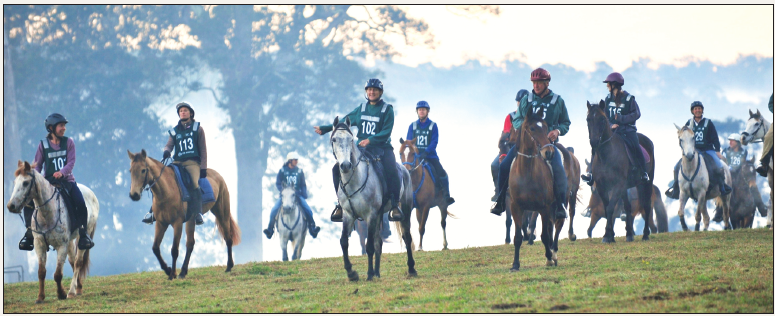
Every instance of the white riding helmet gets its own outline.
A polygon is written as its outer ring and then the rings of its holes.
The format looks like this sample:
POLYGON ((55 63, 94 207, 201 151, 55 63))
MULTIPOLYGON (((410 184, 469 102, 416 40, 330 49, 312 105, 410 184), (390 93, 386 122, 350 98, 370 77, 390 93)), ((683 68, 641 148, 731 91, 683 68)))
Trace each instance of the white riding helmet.
POLYGON ((298 154, 294 151, 289 153, 288 153, 286 157, 286 162, 294 159, 298 160, 299 158, 298 154))
POLYGON ((733 133, 728 136, 728 140, 734 140, 738 142, 741 142, 741 138, 742 138, 740 134, 736 133, 733 133))

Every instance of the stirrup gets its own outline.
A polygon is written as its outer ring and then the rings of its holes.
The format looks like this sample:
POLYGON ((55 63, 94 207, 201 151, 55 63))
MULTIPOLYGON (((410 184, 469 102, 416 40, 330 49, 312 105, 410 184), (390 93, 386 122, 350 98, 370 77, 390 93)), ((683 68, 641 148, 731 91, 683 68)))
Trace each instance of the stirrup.
POLYGON ((197 213, 195 216, 195 225, 203 225, 204 223, 204 221, 201 213, 197 213))
POLYGON ((398 206, 395 206, 388 214, 388 220, 391 221, 401 221, 404 217, 403 213, 398 206), (393 213, 397 210, 399 215, 394 217, 393 213))
POLYGON ((154 223, 155 219, 154 213, 148 212, 142 220, 142 222, 147 224, 151 225, 154 223))
POLYGON ((78 244, 78 249, 82 250, 86 250, 91 249, 94 245, 93 241, 89 238, 87 234, 84 233, 84 234, 80 236, 78 244))
POLYGON ((19 249, 25 251, 32 251, 34 248, 34 238, 31 233, 30 229, 26 229, 28 233, 30 233, 29 235, 26 233, 20 241, 19 244, 19 249))
POLYGON ((497 202, 491 208, 490 213, 491 213, 497 216, 502 216, 500 215, 504 212, 504 208, 497 202))
POLYGON ((333 222, 343 222, 343 211, 340 205, 338 203, 331 215, 330 220, 333 222))

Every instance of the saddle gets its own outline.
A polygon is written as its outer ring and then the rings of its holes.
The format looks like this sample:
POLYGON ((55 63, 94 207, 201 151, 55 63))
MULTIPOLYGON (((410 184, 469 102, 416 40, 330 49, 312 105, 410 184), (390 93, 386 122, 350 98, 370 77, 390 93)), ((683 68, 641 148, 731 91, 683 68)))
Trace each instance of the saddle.
POLYGON ((388 189, 384 173, 384 165, 382 164, 381 157, 384 153, 384 150, 379 148, 366 148, 361 150, 364 157, 373 167, 376 173, 382 187, 383 191, 383 206, 386 199, 385 198, 389 196, 389 187, 388 189))
MULTIPOLYGON (((191 198, 188 190, 193 190, 193 185, 191 181, 191 177, 187 170, 181 167, 177 164, 171 164, 170 166, 173 170, 175 172, 176 180, 181 196, 181 201, 188 202, 191 198)), ((208 178, 200 178, 198 181, 199 187, 202 194, 202 203, 209 203, 215 201, 214 193, 208 178)))
POLYGON ((59 192, 67 210, 68 220, 68 229, 70 233, 76 231, 79 226, 78 220, 76 217, 75 209, 75 205, 74 199, 71 193, 72 188, 71 184, 65 181, 55 179, 50 182, 53 186, 59 189, 59 192))

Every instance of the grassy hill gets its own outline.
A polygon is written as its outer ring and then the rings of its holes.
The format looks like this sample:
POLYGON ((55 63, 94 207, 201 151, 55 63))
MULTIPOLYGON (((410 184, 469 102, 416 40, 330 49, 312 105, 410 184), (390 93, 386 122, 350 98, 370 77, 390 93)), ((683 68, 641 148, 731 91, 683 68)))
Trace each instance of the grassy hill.
MULTIPOLYGON (((87 278, 83 295, 73 300, 57 300, 54 281, 46 281, 46 303, 35 305, 38 282, 4 284, 3 313, 98 313, 273 312, 277 313, 310 312, 338 313, 361 312, 469 312, 502 313, 552 312, 575 313, 612 312, 773 313, 773 232, 765 229, 719 232, 683 232, 654 235, 651 241, 626 243, 623 237, 614 245, 603 245, 599 239, 560 240, 559 267, 546 267, 541 243, 530 246, 523 243, 521 272, 510 273, 514 245, 415 253, 419 277, 407 278, 404 253, 383 255, 381 278, 371 282, 365 281, 367 260, 366 256, 350 257, 362 279, 358 282, 348 282, 341 257, 289 262, 248 263, 236 266, 230 274, 223 273, 224 267, 193 268, 186 279, 168 281, 162 271, 87 278)), ((65 278, 66 291, 70 280, 65 278)))

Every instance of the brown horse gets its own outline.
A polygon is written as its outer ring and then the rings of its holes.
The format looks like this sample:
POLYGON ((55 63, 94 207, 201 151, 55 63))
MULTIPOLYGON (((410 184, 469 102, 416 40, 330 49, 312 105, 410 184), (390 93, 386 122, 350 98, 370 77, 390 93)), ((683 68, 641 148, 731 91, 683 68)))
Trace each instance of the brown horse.
MULTIPOLYGON (((647 224, 652 232, 657 233, 664 233, 669 231, 668 226, 668 218, 665 206, 662 200, 659 188, 654 184, 652 190, 651 202, 654 209, 654 217, 648 220, 647 224)), ((605 217, 605 210, 599 195, 597 195, 595 187, 593 185, 592 194, 587 209, 590 218, 590 224, 587 233, 590 239, 592 236, 592 231, 600 219, 605 217)), ((638 200, 631 200, 632 208, 634 217, 639 215, 643 218, 644 212, 638 200)), ((626 220, 621 201, 617 203, 614 217, 623 216, 621 220, 626 220)), ((585 160, 587 167, 588 172, 592 164, 585 160)))
MULTIPOLYGON (((626 225, 626 241, 634 241, 632 207, 627 196, 627 190, 631 185, 627 178, 628 172, 632 169, 623 138, 613 132, 605 113, 606 105, 602 99, 599 104, 594 106, 587 102, 588 113, 586 119, 588 128, 590 144, 592 148, 596 153, 592 163, 593 180, 598 194, 601 199, 606 212, 606 230, 602 243, 615 243, 613 226, 615 221, 614 214, 617 202, 622 201, 627 216, 626 225)), ((645 212, 645 219, 653 218, 651 201, 653 186, 655 159, 653 142, 644 135, 638 134, 639 142, 646 150, 652 159, 647 165, 649 181, 637 183, 637 189, 639 202, 645 212)), ((650 233, 649 225, 644 227, 642 240, 648 240, 650 233)))
MULTIPOLYGON (((160 264, 170 280, 176 277, 176 261, 179 253, 178 249, 187 208, 187 203, 182 201, 172 168, 166 169, 161 162, 147 156, 144 148, 140 153, 134 154, 127 150, 130 162, 131 185, 129 195, 133 201, 138 201, 141 197, 143 191, 147 186, 153 194, 153 201, 152 208, 156 219, 154 243, 152 249, 160 264), (171 252, 172 256, 172 268, 168 267, 160 254, 160 246, 165 233, 169 225, 173 226, 174 234, 171 252)), ((215 217, 219 233, 226 243, 228 256, 226 272, 230 272, 233 265, 232 247, 239 244, 241 232, 239 227, 230 213, 230 202, 229 193, 224 180, 220 174, 214 170, 207 169, 207 178, 212 186, 216 201, 203 204, 203 212, 211 211, 215 217)), ((193 216, 186 224, 186 254, 179 277, 184 279, 187 274, 188 266, 195 242, 194 237, 195 225, 193 216)))
MULTIPOLYGON (((551 159, 552 155, 558 155, 548 138, 548 126, 543 119, 543 108, 536 113, 529 111, 520 129, 512 132, 517 134, 515 138, 520 141, 520 149, 511 166, 508 191, 510 195, 510 209, 517 228, 522 228, 524 211, 531 210, 540 214, 542 221, 542 230, 541 239, 545 247, 546 266, 557 266, 558 237, 564 223, 564 219, 554 219, 554 212, 552 208, 554 200, 552 169, 545 161, 551 159), (552 237, 552 229, 556 230, 556 234, 552 237)), ((519 253, 523 238, 521 230, 515 230, 514 242, 515 250, 511 272, 520 271, 519 253)))
POLYGON ((414 206, 417 210, 416 217, 419 224, 419 251, 423 250, 422 243, 430 208, 438 207, 441 212, 441 225, 443 232, 443 250, 448 250, 448 245, 446 235, 446 218, 449 216, 456 220, 456 216, 448 212, 448 205, 443 192, 438 190, 432 180, 428 165, 417 161, 420 155, 415 143, 416 139, 404 141, 401 137, 400 142, 401 146, 399 151, 401 160, 403 164, 410 173, 414 190, 413 194, 414 206), (409 153, 405 154, 405 149, 409 149, 409 153))
MULTIPOLYGON (((757 192, 752 192, 752 188, 756 188, 756 182, 755 159, 751 157, 751 160, 743 160, 740 167, 737 171, 731 173, 733 190, 729 202, 730 209, 729 216, 732 229, 747 228, 751 228, 753 223, 756 207, 755 201, 752 195, 761 195, 757 192)), ((720 201, 720 198, 716 197, 716 205, 721 209, 723 205, 720 201)))

